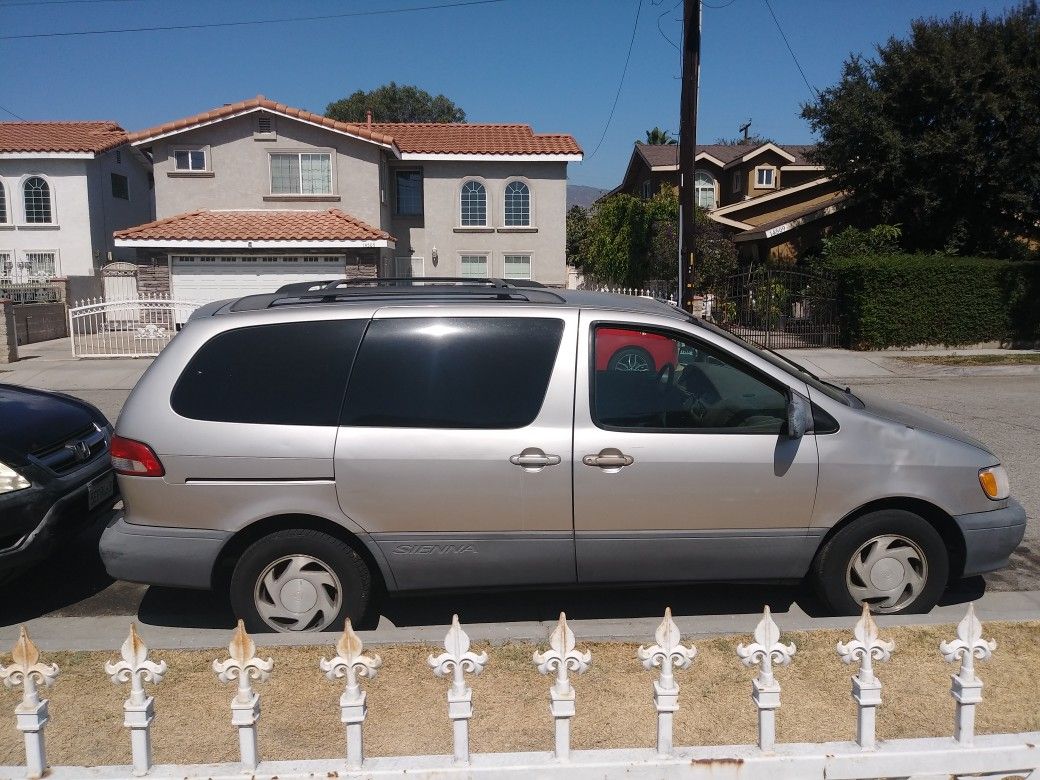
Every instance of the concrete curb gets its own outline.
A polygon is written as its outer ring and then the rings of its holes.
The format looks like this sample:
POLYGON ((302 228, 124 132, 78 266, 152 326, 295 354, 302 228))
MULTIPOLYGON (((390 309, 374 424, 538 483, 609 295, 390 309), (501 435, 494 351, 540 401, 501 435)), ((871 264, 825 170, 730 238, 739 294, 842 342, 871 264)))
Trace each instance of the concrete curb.
MULTIPOLYGON (((28 621, 27 625, 34 641, 43 651, 116 651, 124 640, 131 622, 140 622, 135 615, 81 618, 43 617, 28 621)), ((649 642, 662 618, 656 616, 625 619, 568 620, 579 641, 649 642)), ((155 649, 215 649, 225 647, 230 639, 232 628, 199 628, 144 625, 139 628, 149 647, 155 649)), ((1013 621, 1040 620, 1040 591, 989 592, 975 602, 976 613, 982 621, 1013 621)), ((728 615, 674 616, 684 636, 694 639, 720 635, 751 633, 761 616, 759 612, 728 615)), ((544 642, 556 620, 503 623, 466 623, 465 627, 472 640, 502 644, 512 641, 544 642)), ((447 629, 444 625, 397 627, 383 617, 375 630, 358 632, 366 646, 418 643, 441 644, 447 629)), ((789 610, 773 614, 782 631, 829 629, 852 629, 855 617, 811 617, 793 603, 789 610)), ((954 624, 964 616, 967 602, 939 606, 926 615, 877 616, 879 626, 954 624)), ((267 634, 254 637, 261 647, 333 645, 339 634, 331 632, 308 634, 267 634)), ((17 639, 18 625, 0 627, 0 644, 6 649, 17 639)))

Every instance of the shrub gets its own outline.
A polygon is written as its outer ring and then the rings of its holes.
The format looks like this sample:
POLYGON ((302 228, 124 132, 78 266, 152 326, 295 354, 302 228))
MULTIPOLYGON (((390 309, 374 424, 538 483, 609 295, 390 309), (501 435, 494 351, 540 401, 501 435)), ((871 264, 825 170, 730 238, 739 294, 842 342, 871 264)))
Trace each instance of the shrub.
POLYGON ((1040 339, 1040 263, 1013 262, 983 258, 952 257, 937 255, 897 255, 865 255, 825 260, 825 266, 833 272, 837 281, 842 343, 856 349, 876 349, 924 344, 963 345, 989 341, 1008 343, 1032 342, 1040 339))

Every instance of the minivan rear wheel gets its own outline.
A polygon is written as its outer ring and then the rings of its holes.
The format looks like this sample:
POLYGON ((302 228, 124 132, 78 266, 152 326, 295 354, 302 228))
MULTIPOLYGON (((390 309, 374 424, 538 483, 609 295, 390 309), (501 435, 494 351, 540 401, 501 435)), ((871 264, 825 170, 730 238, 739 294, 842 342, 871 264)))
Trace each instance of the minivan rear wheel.
POLYGON ((371 597, 371 575, 365 562, 347 543, 324 532, 308 529, 285 529, 261 538, 248 547, 236 563, 230 583, 230 598, 236 616, 242 618, 250 631, 269 632, 318 631, 339 628, 348 616, 355 624, 361 620, 371 597))
POLYGON ((854 615, 860 612, 864 603, 868 604, 872 612, 882 614, 923 613, 933 608, 944 591, 949 574, 949 553, 939 533, 927 520, 909 511, 889 509, 864 514, 840 530, 823 545, 813 563, 812 576, 817 592, 835 614, 854 615))

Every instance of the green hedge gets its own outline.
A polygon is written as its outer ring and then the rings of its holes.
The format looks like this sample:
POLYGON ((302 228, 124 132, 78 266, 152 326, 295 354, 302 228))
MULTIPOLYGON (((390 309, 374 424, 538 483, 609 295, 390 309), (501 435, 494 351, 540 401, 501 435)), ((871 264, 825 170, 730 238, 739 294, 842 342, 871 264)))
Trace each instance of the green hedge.
POLYGON ((1030 345, 1040 339, 1040 263, 931 255, 873 255, 827 260, 825 266, 836 276, 843 345, 858 349, 877 349, 921 344, 964 345, 989 341, 1030 345))

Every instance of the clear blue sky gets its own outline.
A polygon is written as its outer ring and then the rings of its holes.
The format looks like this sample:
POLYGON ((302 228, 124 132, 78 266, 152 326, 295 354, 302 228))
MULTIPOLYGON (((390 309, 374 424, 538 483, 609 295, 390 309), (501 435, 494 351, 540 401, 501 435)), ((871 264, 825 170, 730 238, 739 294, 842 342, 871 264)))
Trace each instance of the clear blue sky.
MULTIPOLYGON (((320 113, 331 100, 393 80, 447 95, 464 108, 470 121, 531 123, 537 131, 574 133, 589 156, 597 145, 616 94, 639 0, 508 0, 493 4, 388 15, 210 29, 0 40, 0 105, 27 119, 113 119, 131 131, 259 94, 320 113)), ((752 130, 790 144, 813 140, 798 112, 810 95, 767 10, 765 0, 705 0, 698 141, 737 135, 737 125, 752 117, 752 130)), ((0 0, 0 36, 113 28, 162 26, 332 14, 433 4, 449 0, 0 0)), ((569 167, 571 182, 611 188, 621 179, 634 140, 655 124, 678 133, 680 54, 657 29, 679 43, 681 6, 673 0, 643 0, 631 60, 612 123, 596 156, 569 167)), ((980 0, 772 0, 773 8, 811 84, 820 89, 834 83, 849 52, 870 53, 877 42, 905 34, 913 17, 1002 11, 1009 3, 980 0)))

